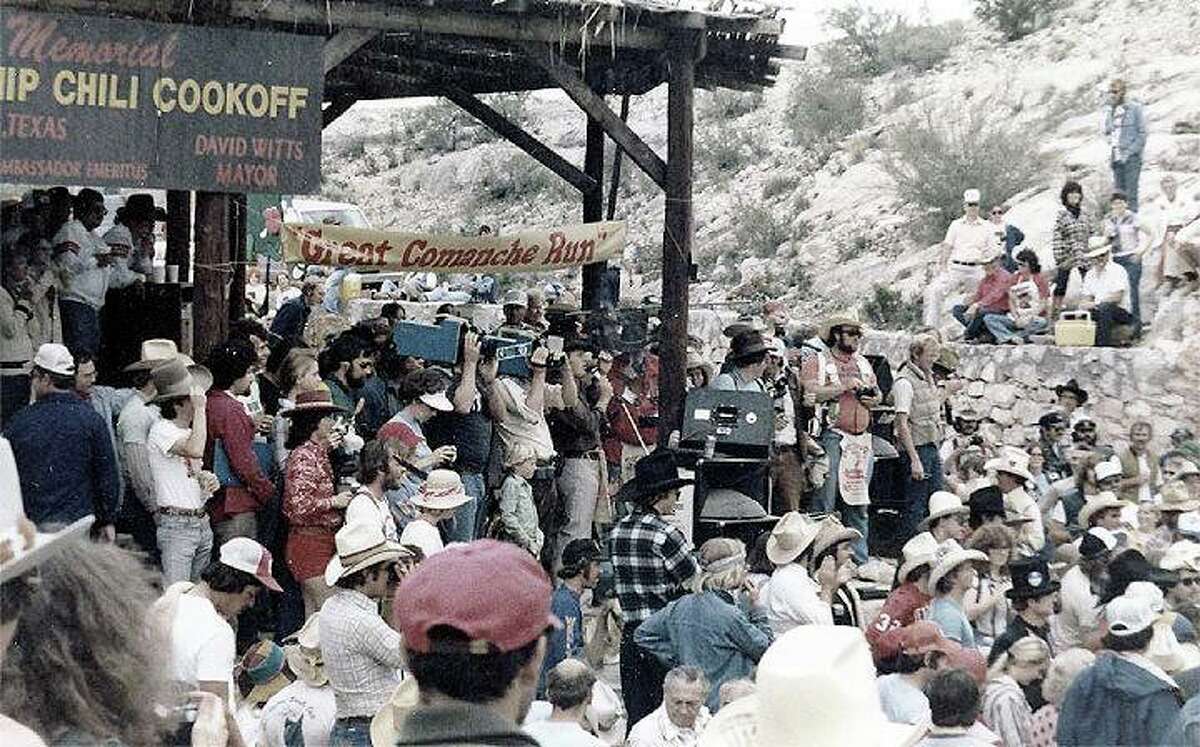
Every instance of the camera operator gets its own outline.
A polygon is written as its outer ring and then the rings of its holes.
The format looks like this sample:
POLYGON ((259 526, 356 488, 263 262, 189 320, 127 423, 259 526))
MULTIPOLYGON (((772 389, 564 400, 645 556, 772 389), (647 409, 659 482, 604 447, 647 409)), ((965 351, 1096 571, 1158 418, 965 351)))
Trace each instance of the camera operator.
POLYGON ((590 340, 583 337, 574 337, 565 341, 564 348, 567 358, 567 368, 563 373, 563 380, 573 379, 578 393, 574 406, 549 412, 548 419, 553 442, 562 459, 562 465, 557 481, 558 490, 563 499, 565 522, 557 540, 555 569, 559 564, 562 551, 572 539, 591 540, 592 526, 599 501, 607 499, 607 473, 604 454, 600 447, 600 425, 613 396, 612 383, 597 373, 590 340))
POLYGON ((818 407, 815 419, 820 428, 820 441, 829 462, 829 473, 823 486, 816 491, 811 510, 830 513, 838 510, 845 525, 859 531, 862 536, 853 543, 855 557, 861 563, 867 560, 869 487, 873 464, 870 408, 880 403, 880 393, 871 364, 858 350, 863 336, 863 327, 856 315, 836 315, 821 322, 820 335, 829 351, 818 351, 804 360, 801 377, 806 392, 816 399, 818 407))
POLYGON ((788 364, 787 347, 782 339, 776 338, 770 342, 764 378, 768 392, 774 401, 775 421, 774 446, 771 457, 772 494, 783 499, 783 510, 796 511, 800 509, 804 490, 803 466, 798 444, 798 436, 801 432, 796 417, 796 401, 802 395, 798 372, 788 364))
POLYGON ((552 354, 544 344, 536 343, 529 359, 530 374, 528 380, 506 375, 499 376, 492 386, 492 395, 489 401, 496 430, 506 456, 517 444, 524 444, 532 449, 537 459, 537 469, 530 481, 539 518, 539 526, 546 539, 542 549, 542 565, 549 567, 554 562, 557 536, 563 524, 562 509, 556 491, 556 454, 546 415, 548 411, 574 407, 579 400, 575 376, 564 376, 561 384, 547 384, 547 368, 552 365, 559 368, 565 365, 565 356, 560 353, 552 354))

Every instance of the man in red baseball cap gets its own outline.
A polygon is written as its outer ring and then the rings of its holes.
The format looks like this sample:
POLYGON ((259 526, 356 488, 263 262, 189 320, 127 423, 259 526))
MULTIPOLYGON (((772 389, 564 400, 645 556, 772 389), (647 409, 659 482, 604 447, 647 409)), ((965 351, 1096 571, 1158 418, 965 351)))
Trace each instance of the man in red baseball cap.
POLYGON ((401 584, 394 606, 394 618, 401 630, 409 670, 420 685, 420 705, 409 712, 399 727, 396 745, 538 745, 537 741, 518 730, 533 700, 545 652, 547 632, 561 624, 551 613, 551 583, 545 572, 529 554, 512 544, 490 540, 482 540, 450 548, 423 561, 401 584))

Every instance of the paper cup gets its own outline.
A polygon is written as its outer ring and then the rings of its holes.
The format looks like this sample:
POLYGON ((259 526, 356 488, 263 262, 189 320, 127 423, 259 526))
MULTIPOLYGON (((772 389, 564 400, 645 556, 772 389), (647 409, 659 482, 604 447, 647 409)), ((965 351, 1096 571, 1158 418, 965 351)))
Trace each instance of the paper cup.
POLYGON ((155 266, 152 271, 152 278, 154 283, 160 284, 165 282, 165 268, 161 266, 155 266))
POLYGON ((179 266, 174 264, 170 264, 165 266, 166 276, 166 282, 171 283, 179 283, 179 266))

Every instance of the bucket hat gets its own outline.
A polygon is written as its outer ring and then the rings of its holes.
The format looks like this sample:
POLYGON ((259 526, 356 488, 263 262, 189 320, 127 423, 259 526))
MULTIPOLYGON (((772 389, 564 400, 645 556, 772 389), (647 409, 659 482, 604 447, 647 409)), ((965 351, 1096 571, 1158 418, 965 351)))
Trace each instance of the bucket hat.
POLYGON ((410 500, 413 505, 432 510, 451 510, 463 505, 473 499, 466 492, 460 476, 452 470, 436 469, 431 471, 419 490, 410 500))
POLYGON ((379 523, 366 521, 344 525, 335 535, 336 554, 328 562, 324 576, 327 585, 334 586, 339 579, 375 565, 394 561, 401 557, 410 553, 397 543, 387 540, 379 523))
POLYGON ((792 562, 813 544, 820 530, 819 524, 808 515, 793 511, 784 514, 772 530, 766 545, 766 555, 771 562, 777 565, 784 565, 792 562))

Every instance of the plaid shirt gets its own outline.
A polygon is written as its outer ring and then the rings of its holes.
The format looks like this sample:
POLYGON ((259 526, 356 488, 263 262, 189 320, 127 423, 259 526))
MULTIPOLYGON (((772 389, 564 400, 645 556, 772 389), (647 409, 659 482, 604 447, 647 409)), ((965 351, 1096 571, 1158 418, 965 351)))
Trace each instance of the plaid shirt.
POLYGON ((683 533, 654 512, 633 513, 621 519, 611 530, 609 541, 618 597, 626 623, 643 621, 678 596, 684 583, 698 572, 697 564, 691 555, 691 549, 683 533))
POLYGON ((1078 218, 1065 208, 1059 212, 1053 228, 1051 244, 1056 267, 1067 268, 1082 265, 1083 255, 1087 248, 1090 231, 1087 215, 1081 210, 1078 218))
POLYGON ((377 603, 358 591, 339 588, 322 606, 319 630, 320 646, 327 676, 334 691, 338 718, 373 716, 388 700, 400 681, 397 671, 403 666, 401 636, 380 617, 377 603))

